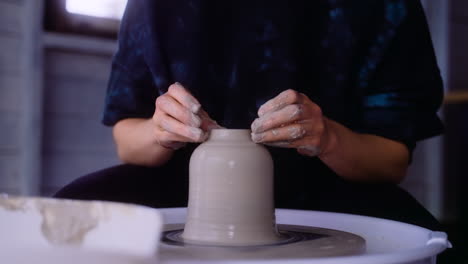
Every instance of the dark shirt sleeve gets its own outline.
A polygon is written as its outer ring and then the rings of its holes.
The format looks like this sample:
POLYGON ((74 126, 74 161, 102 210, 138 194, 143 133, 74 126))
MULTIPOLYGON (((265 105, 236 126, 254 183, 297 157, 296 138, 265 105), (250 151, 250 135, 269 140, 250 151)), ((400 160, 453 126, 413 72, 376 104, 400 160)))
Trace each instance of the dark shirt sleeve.
POLYGON ((406 5, 387 7, 386 18, 386 28, 379 33, 369 55, 360 73, 360 84, 363 89, 363 121, 359 132, 374 134, 398 141, 407 145, 410 151, 414 148, 416 141, 440 134, 443 128, 437 113, 443 99, 443 86, 442 81, 435 57, 429 32, 428 27, 422 7, 419 1, 413 0, 409 1, 400 1, 406 5), (391 39, 378 64, 377 55, 371 53, 379 49, 379 43, 385 42, 385 39, 391 39), (370 71, 375 67, 375 71, 371 78, 365 79, 365 73, 370 71), (400 8, 400 19, 391 13, 400 8))
POLYGON ((102 120, 103 124, 110 126, 125 118, 148 118, 153 115, 155 107, 155 100, 158 94, 157 90, 152 79, 152 75, 144 59, 144 44, 147 37, 148 25, 145 21, 141 5, 145 2, 132 0, 128 2, 119 35, 119 48, 113 58, 111 72, 106 95, 104 112, 102 120))

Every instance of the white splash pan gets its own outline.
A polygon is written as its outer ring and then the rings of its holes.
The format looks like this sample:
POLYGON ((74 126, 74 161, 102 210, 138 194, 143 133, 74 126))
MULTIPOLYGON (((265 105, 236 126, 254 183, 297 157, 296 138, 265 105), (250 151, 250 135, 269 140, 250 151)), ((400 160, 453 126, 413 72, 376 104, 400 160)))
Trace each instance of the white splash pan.
MULTIPOLYGON (((226 259, 227 255, 232 255, 231 249, 187 248, 162 244, 160 250, 160 259, 162 263, 211 263, 215 262, 228 263, 258 264, 263 263, 335 264, 436 264, 436 256, 447 248, 451 246, 446 234, 442 232, 436 232, 417 226, 399 222, 377 218, 354 215, 335 213, 311 211, 276 209, 277 223, 290 225, 311 226, 338 230, 353 233, 362 237, 366 240, 366 253, 356 256, 298 259, 248 260, 226 259)), ((185 221, 186 209, 182 208, 161 210, 166 224, 179 224, 185 221)))
POLYGON ((261 264, 265 263, 352 264, 435 264, 435 256, 450 246, 445 233, 433 231, 416 226, 383 219, 344 214, 280 209, 276 211, 277 222, 281 224, 311 226, 340 230, 356 234, 366 239, 367 253, 357 256, 319 258, 313 259, 300 259, 244 260, 234 259, 230 260, 223 257, 227 249, 206 247, 213 260, 208 260, 199 251, 165 244, 159 244, 162 223, 161 215, 167 225, 180 224, 185 222, 186 208, 164 209, 158 210, 140 206, 103 202, 90 202, 35 198, 20 198, 0 196, 0 264, 56 264, 60 263, 93 264, 111 263, 115 264, 146 263, 253 263, 261 264))
POLYGON ((78 201, 40 198, 12 197, 5 195, 0 195, 0 264, 61 264, 66 263, 75 264, 96 264, 111 263, 115 264, 134 263, 155 263, 162 225, 162 218, 159 211, 146 207, 107 202, 89 201, 78 201))

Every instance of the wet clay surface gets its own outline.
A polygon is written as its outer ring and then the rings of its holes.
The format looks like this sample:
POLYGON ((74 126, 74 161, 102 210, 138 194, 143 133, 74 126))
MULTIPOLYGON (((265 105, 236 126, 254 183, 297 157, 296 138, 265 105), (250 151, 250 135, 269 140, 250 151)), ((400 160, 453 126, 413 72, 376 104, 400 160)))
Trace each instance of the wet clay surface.
POLYGON ((88 233, 98 226, 100 219, 99 208, 92 204, 86 204, 78 202, 58 202, 50 200, 27 200, 19 198, 9 198, 6 196, 0 196, 0 207, 8 211, 20 211, 33 210, 38 212, 42 218, 41 225, 41 232, 44 238, 50 243, 56 245, 81 245, 83 241, 88 233))
POLYGON ((99 225, 99 215, 95 207, 91 205, 76 205, 72 207, 61 204, 51 204, 45 205, 43 204, 38 206, 42 217, 41 231, 44 237, 51 243, 57 245, 78 245, 82 244, 86 234, 99 225))
POLYGON ((198 261, 258 260, 265 260, 269 259, 274 260, 285 259, 283 260, 301 259, 358 255, 366 253, 366 241, 361 237, 351 233, 335 230, 315 227, 286 225, 278 225, 281 234, 288 236, 292 239, 275 244, 260 246, 209 246, 197 244, 191 244, 190 241, 185 241, 180 235, 183 224, 179 225, 167 225, 163 234, 163 242, 160 254, 160 259, 164 260, 168 259, 189 260, 196 257, 198 261))

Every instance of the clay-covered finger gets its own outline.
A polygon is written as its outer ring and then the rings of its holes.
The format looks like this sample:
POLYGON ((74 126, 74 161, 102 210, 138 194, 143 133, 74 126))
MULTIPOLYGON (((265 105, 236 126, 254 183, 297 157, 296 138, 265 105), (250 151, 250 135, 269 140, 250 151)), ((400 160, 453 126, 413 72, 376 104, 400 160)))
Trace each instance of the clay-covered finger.
POLYGON ((293 148, 292 144, 294 143, 287 141, 277 141, 275 142, 270 142, 264 143, 264 145, 271 146, 271 147, 288 148, 293 148))
POLYGON ((255 133, 260 133, 270 129, 286 125, 299 120, 304 116, 303 112, 305 111, 305 107, 301 104, 292 104, 286 106, 278 111, 270 112, 254 120, 251 126, 251 130, 255 133))
POLYGON ((304 145, 297 148, 298 153, 302 154, 303 155, 312 157, 317 156, 321 154, 321 150, 319 146, 311 145, 304 145))
POLYGON ((201 108, 201 105, 195 97, 186 89, 179 83, 176 82, 170 86, 168 90, 168 94, 174 98, 176 100, 182 105, 193 113, 197 114, 201 108))
POLYGON ((187 143, 186 142, 174 141, 160 141, 159 144, 160 145, 166 148, 173 149, 173 150, 177 150, 185 146, 186 146, 187 143))
POLYGON ((302 124, 292 124, 282 127, 275 128, 259 133, 252 133, 252 140, 257 143, 278 142, 291 142, 300 139, 306 135, 307 131, 302 124))
POLYGON ((204 140, 205 138, 205 133, 199 128, 188 126, 184 124, 170 116, 166 115, 164 115, 158 121, 158 125, 164 130, 171 133, 182 136, 186 138, 190 139, 191 142, 200 142, 204 140))
POLYGON ((175 150, 179 149, 187 144, 187 142, 191 142, 191 140, 182 136, 163 130, 160 129, 157 133, 156 138, 157 136, 158 142, 162 147, 170 148, 175 150))
POLYGON ((201 109, 199 113, 199 117, 200 116, 202 121, 201 128, 205 131, 209 131, 213 129, 217 129, 222 128, 218 123, 209 116, 207 112, 202 109, 201 109))
POLYGON ((302 102, 302 99, 303 95, 294 90, 290 89, 280 93, 279 95, 272 99, 268 101, 259 108, 258 113, 259 116, 262 116, 270 112, 276 111, 286 106, 286 105, 295 104, 302 102))
POLYGON ((320 141, 316 140, 311 141, 303 138, 295 141, 281 141, 267 142, 262 144, 273 147, 286 148, 296 148, 299 153, 303 155, 310 156, 317 156, 321 154, 321 150, 318 143, 320 141))
POLYGON ((161 110, 165 113, 171 116, 175 119, 187 125, 194 127, 200 127, 202 122, 200 117, 189 110, 183 106, 171 96, 159 96, 156 101, 156 107, 161 110))

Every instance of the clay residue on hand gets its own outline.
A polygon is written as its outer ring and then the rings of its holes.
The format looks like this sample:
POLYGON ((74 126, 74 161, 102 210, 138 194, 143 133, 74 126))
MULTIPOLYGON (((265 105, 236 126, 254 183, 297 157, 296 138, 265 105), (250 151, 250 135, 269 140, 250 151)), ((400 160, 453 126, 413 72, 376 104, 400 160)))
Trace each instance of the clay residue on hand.
POLYGON ((42 216, 41 230, 43 235, 51 244, 58 245, 80 245, 83 243, 85 236, 99 224, 99 212, 97 206, 93 204, 87 204, 76 202, 55 203, 51 202, 38 204, 38 208, 42 216))

